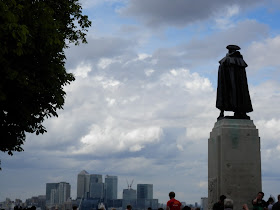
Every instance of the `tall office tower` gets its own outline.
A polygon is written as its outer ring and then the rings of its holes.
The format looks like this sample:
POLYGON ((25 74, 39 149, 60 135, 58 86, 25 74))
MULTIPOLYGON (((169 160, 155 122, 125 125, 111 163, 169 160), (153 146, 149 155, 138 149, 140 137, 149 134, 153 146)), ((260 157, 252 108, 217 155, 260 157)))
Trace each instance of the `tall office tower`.
POLYGON ((136 190, 130 188, 128 189, 123 189, 123 193, 122 208, 125 209, 126 209, 127 205, 132 205, 135 209, 136 207, 137 195, 136 190))
POLYGON ((90 179, 88 172, 84 170, 82 171, 78 174, 77 181, 77 198, 81 198, 85 197, 87 191, 88 193, 89 191, 89 177, 90 179))
POLYGON ((103 199, 104 197, 104 184, 102 183, 92 183, 90 184, 90 188, 89 197, 92 198, 96 198, 103 199))
POLYGON ((58 191, 58 203, 61 204, 62 204, 67 201, 68 198, 70 198, 70 193, 71 187, 69 183, 64 182, 60 182, 58 188, 57 193, 58 191))
POLYGON ((137 184, 137 199, 153 199, 153 184, 137 184))
POLYGON ((55 191, 58 187, 58 183, 46 183, 46 204, 49 204, 51 201, 51 192, 54 188, 55 191))
POLYGON ((89 186, 90 184, 89 191, 89 197, 92 198, 96 198, 103 199, 104 185, 102 182, 102 175, 96 174, 92 174, 88 175, 90 176, 90 181, 89 186))
POLYGON ((90 176, 90 183, 102 183, 102 175, 98 174, 92 174, 88 175, 90 176))
POLYGON ((59 199, 58 198, 58 190, 56 189, 51 189, 50 198, 50 202, 47 204, 52 205, 57 204, 59 199))
POLYGON ((67 199, 71 197, 70 192, 71 187, 69 183, 63 182, 59 182, 61 183, 47 183, 46 186, 46 205, 61 204, 68 200, 67 199))
POLYGON ((83 170, 78 174, 77 183, 77 198, 100 198, 100 199, 104 197, 103 195, 104 189, 104 185, 102 182, 102 175, 98 174, 89 174, 87 171, 83 170))
POLYGON ((106 201, 109 200, 117 199, 118 180, 118 177, 116 176, 112 176, 106 175, 105 180, 105 199, 106 201))
POLYGON ((202 197, 201 200, 201 210, 208 210, 208 197, 202 197))
POLYGON ((137 195, 136 190, 132 189, 123 189, 123 200, 132 200, 137 199, 137 195))

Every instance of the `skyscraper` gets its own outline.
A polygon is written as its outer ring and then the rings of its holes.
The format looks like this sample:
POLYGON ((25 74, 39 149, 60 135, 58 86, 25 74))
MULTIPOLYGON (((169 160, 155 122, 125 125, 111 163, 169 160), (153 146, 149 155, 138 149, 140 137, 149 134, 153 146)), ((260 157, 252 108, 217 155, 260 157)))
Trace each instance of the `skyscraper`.
POLYGON ((208 197, 201 197, 201 210, 208 210, 208 197))
POLYGON ((129 188, 131 189, 123 189, 123 200, 135 200, 137 199, 137 195, 136 190, 129 188))
POLYGON ((90 183, 102 183, 102 175, 98 174, 92 174, 88 175, 90 176, 90 183))
POLYGON ((89 175, 90 177, 89 197, 92 198, 96 198, 103 199, 104 191, 104 185, 102 181, 102 175, 96 174, 91 174, 89 175))
POLYGON ((51 199, 51 192, 52 190, 56 190, 58 187, 58 183, 46 183, 46 202, 47 204, 50 203, 51 199))
POLYGON ((98 198, 102 199, 104 194, 104 185, 102 182, 102 175, 96 174, 89 174, 87 171, 83 170, 78 174, 77 183, 77 198, 98 198))
POLYGON ((58 204, 58 190, 56 189, 51 189, 50 197, 50 201, 47 203, 50 205, 58 204))
POLYGON ((81 198, 85 197, 86 192, 90 191, 89 190, 89 178, 88 174, 89 175, 87 171, 84 170, 82 171, 78 174, 77 181, 77 198, 81 198))
POLYGON ((123 189, 123 195, 122 208, 125 209, 127 205, 133 205, 131 206, 136 207, 137 195, 136 190, 129 188, 127 189, 123 189))
POLYGON ((57 192, 58 194, 58 203, 61 204, 62 204, 67 201, 68 198, 70 198, 70 194, 71 188, 70 184, 65 182, 60 182, 58 186, 57 192))
POLYGON ((116 176, 112 176, 106 175, 105 180, 105 199, 106 201, 112 199, 110 200, 114 199, 117 199, 118 180, 118 177, 116 176))
POLYGON ((90 186, 90 192, 89 194, 90 198, 94 198, 103 199, 104 197, 104 183, 91 183, 90 186))
POLYGON ((157 199, 153 199, 153 185, 151 184, 137 184, 137 207, 141 209, 147 209, 149 207, 156 208, 157 210, 157 203, 158 203, 157 199))
POLYGON ((137 184, 137 199, 153 199, 153 184, 137 184))
POLYGON ((59 204, 63 204, 67 199, 71 197, 70 192, 71 187, 69 183, 63 182, 59 182, 61 183, 47 183, 46 186, 46 204, 48 205, 59 204))

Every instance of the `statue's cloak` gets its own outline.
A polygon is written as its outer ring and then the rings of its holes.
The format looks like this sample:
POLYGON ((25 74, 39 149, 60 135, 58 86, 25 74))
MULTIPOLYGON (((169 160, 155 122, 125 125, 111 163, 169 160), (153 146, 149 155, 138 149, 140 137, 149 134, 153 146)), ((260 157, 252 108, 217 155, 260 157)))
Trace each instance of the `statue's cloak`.
POLYGON ((246 73, 245 69, 247 65, 239 51, 235 51, 235 52, 227 54, 223 59, 219 61, 220 64, 218 72, 218 83, 217 90, 216 107, 221 110, 228 111, 240 112, 245 113, 253 111, 248 86, 246 73))

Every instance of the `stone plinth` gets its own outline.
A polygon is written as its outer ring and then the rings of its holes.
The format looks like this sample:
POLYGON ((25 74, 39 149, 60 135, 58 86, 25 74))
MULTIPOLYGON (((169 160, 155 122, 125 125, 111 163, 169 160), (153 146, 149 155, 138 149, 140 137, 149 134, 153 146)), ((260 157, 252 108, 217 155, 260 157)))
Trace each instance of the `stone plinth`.
POLYGON ((229 198, 234 200, 234 209, 242 209, 242 205, 246 203, 251 210, 251 201, 262 188, 261 183, 261 167, 260 144, 260 139, 258 135, 258 131, 252 120, 232 119, 223 119, 216 122, 208 141, 208 208, 212 209, 213 204, 219 200, 220 195, 224 194, 229 198))

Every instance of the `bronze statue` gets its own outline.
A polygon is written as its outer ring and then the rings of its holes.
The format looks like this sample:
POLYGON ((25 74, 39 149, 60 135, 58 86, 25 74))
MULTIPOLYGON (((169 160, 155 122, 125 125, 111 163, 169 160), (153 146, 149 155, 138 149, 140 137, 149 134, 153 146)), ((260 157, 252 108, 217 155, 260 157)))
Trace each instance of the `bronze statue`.
POLYGON ((223 59, 219 61, 220 64, 218 72, 218 83, 217 90, 216 107, 221 110, 218 120, 224 118, 224 111, 233 111, 235 116, 225 118, 245 119, 249 119, 251 118, 245 114, 253 111, 248 86, 246 73, 245 69, 248 65, 246 63, 243 59, 243 57, 238 50, 240 50, 240 47, 233 45, 228 45, 227 48, 229 51, 223 59))

